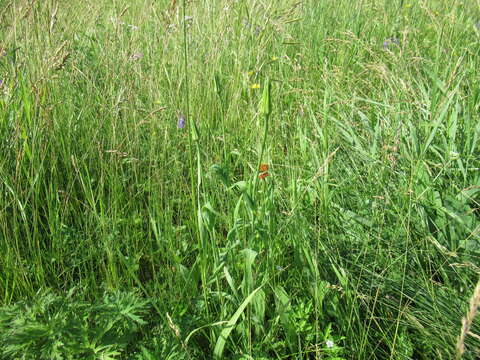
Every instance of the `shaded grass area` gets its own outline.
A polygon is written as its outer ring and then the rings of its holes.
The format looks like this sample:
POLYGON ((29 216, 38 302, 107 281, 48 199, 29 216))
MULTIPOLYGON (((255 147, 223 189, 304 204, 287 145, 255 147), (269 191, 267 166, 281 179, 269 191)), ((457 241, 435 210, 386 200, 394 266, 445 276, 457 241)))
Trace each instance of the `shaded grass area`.
MULTIPOLYGON (((456 355, 461 323, 479 273, 479 81, 479 10, 473 3, 385 1, 276 1, 154 2, 137 0, 126 4, 118 1, 56 2, 0 1, 0 278, 0 358, 221 359, 450 359, 456 355), (177 127, 179 115, 186 118, 186 127, 177 127), (78 342, 67 336, 78 333, 78 342)), ((465 344, 464 358, 477 358, 479 350, 478 325, 474 322, 465 344)))

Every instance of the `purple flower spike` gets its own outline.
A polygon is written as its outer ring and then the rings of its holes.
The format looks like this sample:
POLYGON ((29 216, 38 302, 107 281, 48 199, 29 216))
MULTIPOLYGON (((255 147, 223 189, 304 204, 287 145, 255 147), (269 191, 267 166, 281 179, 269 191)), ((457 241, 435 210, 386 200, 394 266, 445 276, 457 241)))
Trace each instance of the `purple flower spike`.
POLYGON ((181 113, 178 117, 177 128, 182 129, 184 128, 186 124, 186 120, 184 115, 182 114, 181 113))
POLYGON ((476 31, 480 31, 480 21, 478 21, 477 23, 476 21, 475 28, 478 30, 476 31))

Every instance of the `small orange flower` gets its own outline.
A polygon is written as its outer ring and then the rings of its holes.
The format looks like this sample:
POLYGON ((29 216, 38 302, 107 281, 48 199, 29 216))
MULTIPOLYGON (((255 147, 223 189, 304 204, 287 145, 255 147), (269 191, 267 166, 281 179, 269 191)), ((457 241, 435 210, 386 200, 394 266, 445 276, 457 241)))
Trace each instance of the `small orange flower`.
POLYGON ((269 176, 269 173, 268 172, 264 172, 260 174, 259 173, 259 177, 262 181, 263 180, 268 176, 269 176))
POLYGON ((262 172, 268 171, 269 167, 269 165, 267 164, 261 164, 259 168, 259 171, 262 172))

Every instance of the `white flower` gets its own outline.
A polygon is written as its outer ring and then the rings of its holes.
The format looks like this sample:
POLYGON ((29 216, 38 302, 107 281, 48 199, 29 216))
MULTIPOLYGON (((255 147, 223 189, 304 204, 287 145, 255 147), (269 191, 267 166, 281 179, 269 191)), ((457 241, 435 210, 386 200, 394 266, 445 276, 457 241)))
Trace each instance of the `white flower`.
POLYGON ((122 21, 116 18, 112 17, 110 17, 111 22, 115 24, 121 25, 125 25, 126 24, 122 21))
POLYGON ((327 340, 326 343, 327 348, 333 348, 334 344, 335 343, 331 340, 327 340))
POLYGON ((452 160, 454 160, 459 159, 460 155, 459 153, 454 151, 450 151, 450 156, 452 160))

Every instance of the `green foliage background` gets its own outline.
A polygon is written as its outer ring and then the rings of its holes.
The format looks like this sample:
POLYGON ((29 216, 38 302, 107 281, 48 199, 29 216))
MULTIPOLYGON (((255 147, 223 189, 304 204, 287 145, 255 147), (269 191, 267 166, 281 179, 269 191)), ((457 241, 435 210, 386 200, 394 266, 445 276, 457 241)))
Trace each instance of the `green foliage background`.
MULTIPOLYGON (((373 0, 349 1, 328 0, 104 1, 0 1, 0 306, 0 359, 453 359, 461 324, 479 274, 480 222, 479 96, 480 6, 476 1, 373 0), (258 179, 260 163, 270 165, 266 179, 258 179), (179 115, 186 116, 186 128, 176 128, 179 115)), ((464 358, 474 359, 480 355, 479 337, 468 335, 464 358)), ((475 321, 471 333, 480 334, 475 321)))

